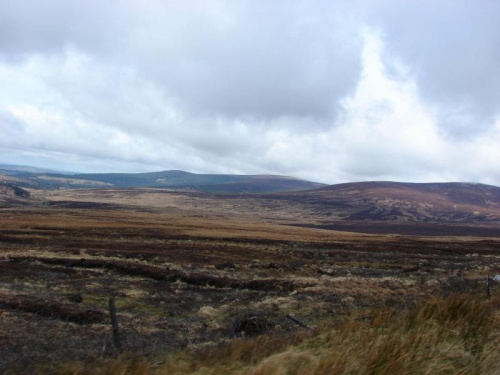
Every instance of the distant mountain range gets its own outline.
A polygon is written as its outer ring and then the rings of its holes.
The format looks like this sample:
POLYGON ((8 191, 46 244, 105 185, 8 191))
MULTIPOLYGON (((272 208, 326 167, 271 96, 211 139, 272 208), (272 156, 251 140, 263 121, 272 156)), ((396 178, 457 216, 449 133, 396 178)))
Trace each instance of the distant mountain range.
POLYGON ((218 174, 198 174, 175 170, 158 172, 142 173, 106 173, 72 174, 47 172, 26 166, 7 169, 0 164, 0 172, 23 181, 21 185, 28 187, 49 189, 58 188, 163 188, 196 191, 211 193, 265 193, 314 189, 327 185, 286 176, 270 175, 240 175, 218 174))
POLYGON ((31 166, 23 165, 0 164, 0 173, 7 174, 14 174, 19 172, 38 173, 62 173, 62 171, 58 171, 54 170, 35 167, 31 166))
POLYGON ((443 233, 442 225, 448 226, 445 233, 461 234, 466 228, 469 235, 500 235, 500 187, 471 183, 422 183, 364 182, 327 185, 284 176, 195 174, 182 171, 171 171, 144 173, 69 174, 30 172, 24 168, 20 170, 0 171, 0 201, 5 206, 12 204, 28 204, 30 199, 25 193, 30 189, 91 188, 107 189, 126 188, 159 188, 180 191, 195 198, 198 193, 210 193, 215 200, 231 200, 249 212, 262 210, 286 217, 301 217, 305 219, 304 225, 319 228, 376 233, 421 233, 435 234, 443 233), (475 225, 474 231, 466 227, 471 224, 475 225), (394 224, 400 227, 394 232, 394 224))

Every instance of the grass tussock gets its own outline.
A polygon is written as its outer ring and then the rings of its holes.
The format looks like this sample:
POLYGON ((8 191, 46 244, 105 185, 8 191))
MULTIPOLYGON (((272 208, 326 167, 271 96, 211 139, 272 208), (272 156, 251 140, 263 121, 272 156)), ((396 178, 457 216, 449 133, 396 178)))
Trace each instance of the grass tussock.
POLYGON ((386 310, 373 313, 370 320, 358 320, 354 317, 336 328, 325 326, 314 331, 286 337, 273 337, 263 336, 249 340, 237 340, 230 343, 201 350, 187 350, 162 358, 142 358, 126 355, 118 358, 101 360, 91 363, 67 363, 37 368, 37 373, 54 374, 138 375, 149 374, 248 374, 257 375, 280 374, 329 374, 497 374, 500 361, 500 323, 498 316, 499 299, 487 301, 468 295, 462 295, 445 298, 437 298, 429 300, 410 310, 402 312, 386 310))

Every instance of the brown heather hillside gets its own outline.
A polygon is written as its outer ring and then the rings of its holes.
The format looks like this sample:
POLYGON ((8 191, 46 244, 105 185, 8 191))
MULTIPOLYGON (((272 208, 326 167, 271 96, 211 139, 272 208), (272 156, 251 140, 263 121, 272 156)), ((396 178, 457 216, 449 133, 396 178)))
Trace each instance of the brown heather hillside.
POLYGON ((319 208, 325 213, 342 220, 364 220, 449 223, 491 221, 500 221, 500 188, 488 185, 461 183, 426 183, 363 182, 334 185, 312 191, 283 194, 283 198, 299 201, 319 208))
POLYGON ((91 189, 31 190, 23 205, 12 201, 16 186, 4 186, 9 199, 0 211, 0 371, 11 373, 121 374, 174 373, 221 374, 275 374, 396 373, 400 367, 407 373, 495 373, 498 361, 498 308, 499 284, 491 283, 492 302, 484 303, 486 276, 500 274, 500 234, 496 217, 498 188, 468 185, 429 186, 385 183, 335 185, 321 190, 268 194, 208 194, 160 189, 91 189), (114 347, 109 318, 108 299, 114 297, 125 356, 114 347), (288 314, 317 329, 309 333, 289 319, 288 314), (379 214, 374 218, 361 220, 356 216, 368 210, 379 214), (407 310, 429 299, 435 301, 410 314, 407 310), (395 217, 384 217, 386 210, 401 210, 395 217), (468 295, 449 300, 439 298, 459 293, 468 295), (430 200, 424 211, 420 210, 423 198, 430 200), (468 216, 471 209, 485 212, 468 216), (365 230, 373 234, 351 233, 365 230))
POLYGON ((300 218, 310 223, 345 220, 387 221, 403 223, 445 223, 449 224, 470 223, 500 223, 500 188, 487 185, 453 183, 443 184, 413 184, 386 182, 369 182, 334 185, 313 190, 280 193, 258 194, 211 194, 155 189, 111 189, 48 191, 37 193, 39 197, 55 202, 64 200, 127 204, 149 207, 177 206, 182 209, 199 208, 211 211, 230 211, 234 213, 255 214, 270 219, 287 219, 300 218))
POLYGON ((77 189, 53 191, 34 191, 33 196, 47 201, 52 205, 63 207, 81 207, 99 204, 125 205, 150 210, 174 208, 199 212, 203 211, 202 215, 217 215, 221 217, 238 219, 245 217, 264 222, 343 231, 380 234, 438 235, 500 236, 500 188, 486 185, 453 183, 445 184, 410 184, 386 182, 369 182, 336 185, 314 190, 264 194, 215 194, 157 189, 77 189))

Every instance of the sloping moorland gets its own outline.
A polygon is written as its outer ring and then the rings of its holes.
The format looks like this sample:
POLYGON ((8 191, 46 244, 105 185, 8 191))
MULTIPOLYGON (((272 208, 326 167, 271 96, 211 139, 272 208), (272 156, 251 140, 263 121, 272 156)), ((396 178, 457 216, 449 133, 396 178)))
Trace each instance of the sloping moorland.
POLYGON ((225 217, 251 217, 260 222, 265 222, 353 232, 380 234, 441 235, 500 236, 500 188, 488 185, 457 183, 416 184, 385 182, 365 182, 334 185, 319 189, 290 192, 259 194, 214 194, 156 189, 89 189, 55 190, 36 192, 35 196, 41 199, 50 201, 52 205, 64 207, 81 207, 85 204, 104 204, 125 205, 151 210, 169 208, 191 209, 201 211, 206 215, 216 213, 225 217))
POLYGON ((271 374, 276 373, 394 373, 398 368, 410 373, 495 373, 498 359, 498 286, 491 281, 491 301, 485 299, 486 276, 500 273, 500 240, 498 236, 498 188, 481 185, 421 186, 365 182, 310 191, 273 194, 207 194, 149 189, 27 190, 31 195, 23 197, 6 188, 4 206, 0 210, 0 368, 13 373, 225 373, 271 374), (114 296, 125 354, 121 357, 113 344, 108 309, 108 298, 114 296), (418 225, 440 228, 430 237, 423 231, 412 235, 394 234, 403 226, 418 225), (312 228, 334 223, 344 226, 352 232, 312 228), (348 223, 367 227, 372 234, 354 233, 348 223), (310 331, 285 317, 290 315, 317 329, 310 331), (379 225, 393 233, 375 233, 379 225))

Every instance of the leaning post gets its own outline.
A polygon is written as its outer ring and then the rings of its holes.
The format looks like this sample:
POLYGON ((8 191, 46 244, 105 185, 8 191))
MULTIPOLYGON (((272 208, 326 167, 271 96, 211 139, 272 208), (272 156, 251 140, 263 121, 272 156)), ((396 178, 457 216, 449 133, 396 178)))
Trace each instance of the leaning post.
POLYGON ((116 309, 113 296, 109 299, 109 308, 111 320, 113 336, 113 338, 115 346, 119 352, 122 352, 122 348, 120 338, 119 329, 116 312, 116 309))
POLYGON ((490 292, 490 279, 489 275, 487 275, 486 286, 486 295, 488 299, 489 299, 491 295, 490 292))

